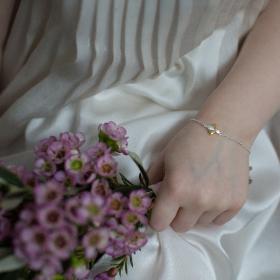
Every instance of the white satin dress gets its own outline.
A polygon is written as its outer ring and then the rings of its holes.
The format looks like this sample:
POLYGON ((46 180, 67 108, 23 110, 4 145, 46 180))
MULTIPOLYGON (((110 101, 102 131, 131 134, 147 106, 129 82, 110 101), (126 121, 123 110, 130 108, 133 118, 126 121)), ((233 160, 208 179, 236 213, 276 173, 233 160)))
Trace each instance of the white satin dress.
MULTIPOLYGON (((32 165, 32 147, 39 139, 65 131, 80 131, 86 134, 88 145, 97 140, 97 125, 101 122, 112 120, 127 127, 129 137, 129 149, 139 154, 146 168, 158 155, 171 136, 183 126, 187 119, 194 116, 207 97, 217 86, 229 70, 237 55, 241 43, 267 4, 266 0, 21 0, 4 52, 2 77, 5 85, 0 95, 0 158, 8 163, 32 165)), ((196 227, 185 233, 176 233, 170 227, 159 233, 148 230, 149 240, 146 246, 134 256, 134 268, 118 279, 147 280, 280 280, 280 210, 279 206, 280 190, 280 114, 278 113, 259 134, 252 147, 250 158, 252 183, 247 201, 237 216, 223 226, 196 227)), ((131 162, 123 162, 123 167, 128 177, 134 178, 137 174, 131 162)))

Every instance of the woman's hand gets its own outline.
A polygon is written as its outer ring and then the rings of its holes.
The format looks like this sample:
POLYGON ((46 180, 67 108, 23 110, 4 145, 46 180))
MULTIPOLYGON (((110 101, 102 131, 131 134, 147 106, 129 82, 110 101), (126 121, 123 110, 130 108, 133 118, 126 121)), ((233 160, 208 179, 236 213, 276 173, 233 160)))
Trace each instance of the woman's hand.
POLYGON ((155 230, 160 231, 170 225, 176 232, 183 232, 188 230, 197 224, 206 225, 213 223, 220 225, 225 223, 235 216, 246 201, 248 191, 249 169, 248 153, 237 144, 217 135, 208 135, 207 131, 196 123, 189 121, 171 140, 162 152, 161 157, 158 161, 152 164, 148 173, 153 184, 157 182, 161 181, 154 207, 152 213, 150 224, 155 230))
MULTIPOLYGON (((175 231, 185 231, 197 224, 202 224, 206 225, 210 223, 223 224, 235 216, 246 200, 248 189, 248 153, 237 144, 217 135, 208 136, 206 130, 197 124, 188 123, 169 143, 162 153, 162 158, 158 160, 157 164, 152 164, 149 174, 152 178, 152 183, 162 181, 155 203, 150 222, 151 226, 157 230, 162 230, 171 224, 175 231)), ((271 0, 256 22, 245 41, 239 55, 230 71, 216 89, 206 100, 196 117, 209 123, 218 123, 219 128, 239 140, 248 147, 252 144, 258 133, 280 108, 280 93, 279 89, 280 61, 279 51, 280 43, 280 1, 271 0)))

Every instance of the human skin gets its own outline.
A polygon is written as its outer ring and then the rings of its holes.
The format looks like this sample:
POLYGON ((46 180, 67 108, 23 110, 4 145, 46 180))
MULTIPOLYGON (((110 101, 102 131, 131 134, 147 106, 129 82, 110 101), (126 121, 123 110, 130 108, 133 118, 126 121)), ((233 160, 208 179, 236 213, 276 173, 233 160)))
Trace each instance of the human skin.
MULTIPOLYGON (((157 231, 161 231, 170 226, 177 232, 186 232, 198 223, 205 226, 210 224, 223 225, 235 216, 240 210, 246 201, 249 187, 249 153, 239 145, 223 137, 216 135, 209 136, 205 128, 194 122, 188 120, 185 125, 168 143, 157 161, 152 163, 148 173, 152 184, 160 182, 149 225, 157 231)), ((195 118, 207 123, 216 123, 218 128, 250 148, 259 132, 280 108, 280 19, 279 15, 280 7, 280 0, 271 0, 266 8, 258 18, 254 26, 248 34, 241 50, 233 66, 224 79, 201 107, 195 118)))

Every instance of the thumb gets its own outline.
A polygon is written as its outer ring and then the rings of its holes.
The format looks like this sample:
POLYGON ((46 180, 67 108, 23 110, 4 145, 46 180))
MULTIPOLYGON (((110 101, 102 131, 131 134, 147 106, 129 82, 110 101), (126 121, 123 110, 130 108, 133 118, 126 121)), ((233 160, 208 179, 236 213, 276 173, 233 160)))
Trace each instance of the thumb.
POLYGON ((149 188, 153 190, 156 195, 158 195, 159 190, 160 188, 160 186, 162 182, 163 181, 156 183, 149 186, 149 188))
POLYGON ((161 153, 157 158, 156 160, 153 160, 147 172, 149 178, 150 184, 151 185, 153 185, 161 181, 163 181, 162 180, 164 176, 164 166, 163 153, 161 153))

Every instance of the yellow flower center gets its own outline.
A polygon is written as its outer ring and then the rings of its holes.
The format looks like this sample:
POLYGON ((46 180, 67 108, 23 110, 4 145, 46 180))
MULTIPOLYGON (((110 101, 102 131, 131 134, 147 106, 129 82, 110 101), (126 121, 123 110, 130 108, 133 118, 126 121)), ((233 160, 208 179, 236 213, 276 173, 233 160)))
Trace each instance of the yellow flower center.
POLYGON ((111 203, 111 207, 115 210, 119 210, 121 208, 121 204, 120 201, 116 200, 113 200, 111 203))
POLYGON ((132 200, 132 204, 134 207, 138 207, 141 206, 141 201, 142 203, 141 198, 137 197, 133 197, 132 200))
POLYGON ((92 204, 88 206, 87 209, 90 213, 94 215, 98 215, 100 211, 100 210, 96 205, 92 204))
POLYGON ((73 160, 71 163, 71 169, 76 171, 81 170, 82 166, 83 166, 83 162, 80 160, 73 160))
POLYGON ((108 164, 104 164, 102 167, 103 172, 106 173, 110 173, 112 169, 112 166, 108 164))
POLYGON ((98 235, 93 235, 92 237, 91 235, 89 242, 91 246, 95 246, 100 240, 100 236, 98 235))

